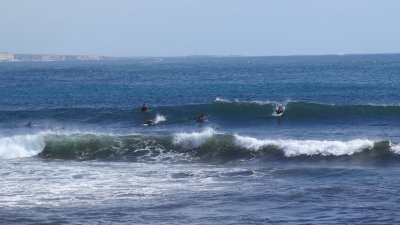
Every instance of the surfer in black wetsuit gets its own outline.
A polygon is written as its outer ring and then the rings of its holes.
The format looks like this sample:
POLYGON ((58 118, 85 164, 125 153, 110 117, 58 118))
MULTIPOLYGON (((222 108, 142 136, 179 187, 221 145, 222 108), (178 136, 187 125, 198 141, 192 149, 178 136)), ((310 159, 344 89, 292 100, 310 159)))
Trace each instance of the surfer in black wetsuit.
POLYGON ((151 125, 156 123, 155 122, 151 120, 145 120, 143 124, 151 125))
POLYGON ((196 123, 200 123, 204 122, 205 113, 203 113, 198 117, 197 118, 196 123))
POLYGON ((283 107, 281 106, 279 106, 278 109, 275 110, 277 114, 279 114, 283 113, 283 107))
POLYGON ((196 120, 196 123, 200 123, 204 122, 204 118, 206 117, 205 113, 202 113, 200 116, 192 118, 187 118, 183 120, 189 120, 187 121, 192 120, 196 120))
POLYGON ((28 127, 32 127, 33 126, 31 121, 30 120, 26 126, 28 127))
POLYGON ((148 110, 148 106, 147 108, 146 104, 143 104, 142 108, 141 109, 142 112, 146 112, 148 110))

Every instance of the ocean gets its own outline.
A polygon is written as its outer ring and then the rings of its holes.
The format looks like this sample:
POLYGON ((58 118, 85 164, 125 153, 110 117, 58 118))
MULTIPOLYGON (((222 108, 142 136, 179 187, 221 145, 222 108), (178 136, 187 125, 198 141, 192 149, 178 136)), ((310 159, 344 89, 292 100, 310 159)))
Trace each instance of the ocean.
POLYGON ((275 56, 271 57, 169 57, 95 61, 66 61, 0 62, 0 224, 396 224, 400 223, 400 197, 398 193, 400 185, 400 54, 366 55, 275 56), (280 105, 285 109, 279 117, 274 110, 280 105), (140 111, 143 103, 149 107, 147 112, 140 111), (201 123, 196 120, 202 113, 206 115, 201 123), (154 124, 144 125, 144 120, 152 120, 154 124))

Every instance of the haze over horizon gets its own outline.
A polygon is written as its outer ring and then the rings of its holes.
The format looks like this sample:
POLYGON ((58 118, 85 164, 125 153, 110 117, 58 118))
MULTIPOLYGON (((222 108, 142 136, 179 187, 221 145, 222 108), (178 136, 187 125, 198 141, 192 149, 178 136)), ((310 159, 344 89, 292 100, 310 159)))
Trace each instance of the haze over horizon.
POLYGON ((17 54, 97 55, 123 57, 134 57, 208 55, 231 55, 254 56, 291 55, 365 54, 400 53, 400 32, 398 28, 400 1, 391 0, 375 1, 356 0, 352 1, 339 0, 333 1, 306 0, 302 1, 289 0, 275 1, 249 0, 251 1, 236 0, 204 1, 182 0, 160 1, 156 0, 143 1, 133 0, 107 1, 103 0, 68 1, 38 0, 29 4, 21 0, 6 0, 0 2, 0 27, 2 31, 2 40, 0 44, 0 52, 9 52, 17 54))

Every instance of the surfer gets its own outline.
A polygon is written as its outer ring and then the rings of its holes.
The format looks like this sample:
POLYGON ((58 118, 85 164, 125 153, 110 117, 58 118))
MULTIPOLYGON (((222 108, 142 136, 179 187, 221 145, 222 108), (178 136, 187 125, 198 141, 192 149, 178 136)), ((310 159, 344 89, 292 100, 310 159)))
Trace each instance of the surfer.
POLYGON ((206 117, 205 113, 202 113, 200 116, 192 118, 187 118, 183 120, 196 120, 196 123, 200 123, 204 122, 204 118, 206 117))
POLYGON ((31 121, 30 120, 26 126, 28 127, 32 127, 33 125, 31 121))
POLYGON ((279 114, 283 113, 283 107, 280 105, 277 110, 276 108, 275 111, 278 115, 279 114))
POLYGON ((200 123, 204 122, 205 113, 204 112, 198 117, 197 118, 196 123, 200 123))
POLYGON ((151 125, 156 123, 152 120, 145 120, 143 124, 151 125))
POLYGON ((146 104, 143 104, 142 108, 141 109, 142 112, 146 112, 148 110, 148 106, 147 108, 146 104))

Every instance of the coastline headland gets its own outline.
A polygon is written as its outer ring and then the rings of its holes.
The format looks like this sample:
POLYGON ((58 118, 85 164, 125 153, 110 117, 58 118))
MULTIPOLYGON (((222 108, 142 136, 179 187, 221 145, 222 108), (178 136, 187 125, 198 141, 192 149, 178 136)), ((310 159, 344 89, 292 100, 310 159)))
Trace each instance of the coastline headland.
MULTIPOLYGON (((89 55, 66 55, 44 54, 15 54, 7 52, 0 52, 0 61, 39 61, 62 61, 85 60, 107 60, 130 59, 155 59, 164 58, 166 57, 145 56, 137 57, 139 56, 133 57, 113 57, 109 56, 89 55)), ((239 55, 190 55, 188 56, 171 56, 166 58, 201 58, 208 57, 206 58, 215 57, 243 57, 239 55)))
POLYGON ((110 57, 106 56, 90 55, 63 55, 41 54, 16 54, 4 52, 0 52, 0 61, 57 61, 78 60, 104 60, 117 59, 121 57, 110 57))

